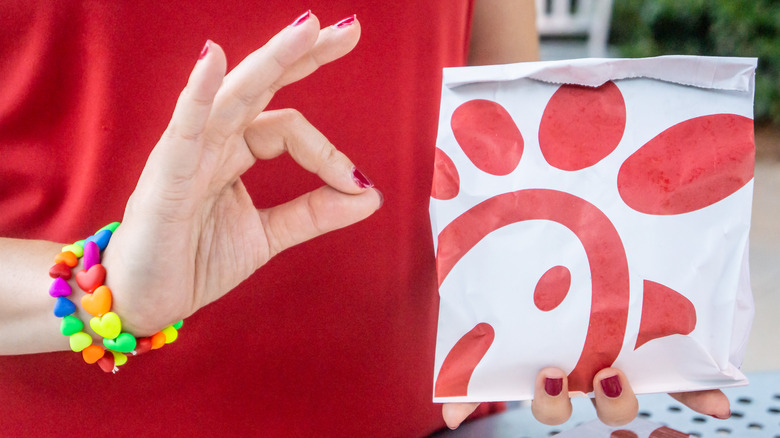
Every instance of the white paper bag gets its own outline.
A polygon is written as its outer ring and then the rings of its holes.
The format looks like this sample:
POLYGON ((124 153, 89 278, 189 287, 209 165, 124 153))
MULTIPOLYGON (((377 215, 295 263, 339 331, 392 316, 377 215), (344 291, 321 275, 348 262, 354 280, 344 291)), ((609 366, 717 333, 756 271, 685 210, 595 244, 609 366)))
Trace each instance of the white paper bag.
POLYGON ((434 375, 434 402, 530 399, 537 371, 551 365, 567 371, 570 391, 591 392, 593 374, 612 365, 625 371, 636 393, 694 390, 747 384, 740 368, 753 312, 747 260, 754 163, 753 106, 755 59, 676 56, 641 59, 593 59, 445 69, 430 212, 436 250, 440 305, 434 375))

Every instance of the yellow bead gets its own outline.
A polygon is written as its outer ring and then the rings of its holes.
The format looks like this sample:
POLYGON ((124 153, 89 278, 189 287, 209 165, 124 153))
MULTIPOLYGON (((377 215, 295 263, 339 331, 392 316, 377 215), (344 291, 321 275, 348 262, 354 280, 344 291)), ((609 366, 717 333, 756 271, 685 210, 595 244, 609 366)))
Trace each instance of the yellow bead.
POLYGON ((109 312, 101 317, 95 317, 90 320, 90 327, 100 336, 107 339, 115 339, 121 333, 121 321, 118 315, 113 312, 109 312))
POLYGON ((69 337, 70 347, 74 352, 80 352, 93 343, 90 335, 82 331, 81 331, 74 334, 69 337))
POLYGON ((62 252, 66 252, 69 251, 73 253, 77 258, 81 258, 83 255, 83 247, 75 244, 71 244, 73 245, 68 245, 62 248, 62 252))
POLYGON ((126 363, 128 358, 127 357, 124 353, 116 351, 110 350, 109 351, 113 354, 114 358, 114 365, 116 366, 120 366, 126 363))
POLYGON ((168 344, 173 342, 177 339, 178 333, 176 329, 172 326, 169 326, 164 329, 160 331, 165 335, 165 343, 168 344))

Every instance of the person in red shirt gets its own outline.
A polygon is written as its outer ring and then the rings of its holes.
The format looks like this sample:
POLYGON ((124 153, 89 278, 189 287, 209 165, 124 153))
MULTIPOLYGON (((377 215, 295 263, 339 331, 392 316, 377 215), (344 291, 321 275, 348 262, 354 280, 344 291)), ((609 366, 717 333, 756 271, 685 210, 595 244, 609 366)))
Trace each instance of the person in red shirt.
MULTIPOLYGON (((9 435, 76 436, 109 432, 116 436, 425 436, 446 425, 455 427, 478 406, 470 404, 436 405, 431 402, 437 299, 427 211, 442 67, 476 63, 517 62, 535 57, 531 1, 328 2, 289 23, 287 11, 318 6, 295 1, 228 4, 210 1, 143 4, 68 2, 40 5, 11 0, 0 6, 2 45, 0 53, 0 229, 2 254, 0 296, 0 424, 9 435), (73 353, 52 312, 48 271, 64 244, 89 236, 101 225, 122 218, 102 258, 115 312, 121 316, 124 331, 143 338, 183 318, 180 339, 161 350, 131 358, 116 375, 105 375, 73 353), (371 27, 361 39, 362 22, 371 27)), ((566 391, 551 391, 552 383, 566 389, 562 371, 548 368, 539 374, 533 412, 542 422, 564 422, 571 410, 566 391)), ((608 395, 596 384, 597 411, 604 422, 621 424, 636 416, 636 399, 620 370, 606 369, 596 379, 618 376, 618 390, 608 395)), ((729 405, 720 392, 684 395, 694 409, 723 417, 729 405)), ((84 294, 71 278, 76 304, 84 294)), ((83 322, 89 318, 81 308, 76 313, 83 322)))

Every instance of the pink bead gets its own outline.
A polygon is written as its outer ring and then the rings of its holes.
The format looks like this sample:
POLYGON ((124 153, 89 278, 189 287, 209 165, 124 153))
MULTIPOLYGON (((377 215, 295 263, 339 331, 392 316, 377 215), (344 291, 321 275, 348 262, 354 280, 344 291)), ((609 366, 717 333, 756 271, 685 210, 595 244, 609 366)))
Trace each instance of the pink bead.
POLYGON ((49 295, 56 298, 61 297, 68 296, 72 293, 72 289, 66 281, 61 278, 56 278, 52 283, 49 289, 49 295))
POLYGON ((89 241, 85 243, 83 257, 84 270, 88 270, 93 266, 100 263, 100 251, 98 245, 93 241, 89 241))

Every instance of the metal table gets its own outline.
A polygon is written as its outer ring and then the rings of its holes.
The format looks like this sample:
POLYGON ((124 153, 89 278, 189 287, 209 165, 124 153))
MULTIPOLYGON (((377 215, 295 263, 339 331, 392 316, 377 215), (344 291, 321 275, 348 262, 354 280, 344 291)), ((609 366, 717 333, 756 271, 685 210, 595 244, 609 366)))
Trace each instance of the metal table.
MULTIPOLYGON (((665 394, 639 395, 639 422, 651 421, 688 434, 694 437, 780 438, 780 371, 774 372, 747 373, 751 385, 724 390, 731 403, 732 417, 727 420, 720 420, 696 413, 665 394)), ((455 431, 443 431, 432 436, 436 438, 469 438, 473 437, 488 438, 528 438, 549 437, 574 428, 582 424, 596 419, 595 411, 589 399, 583 398, 572 399, 574 411, 568 422, 558 426, 547 426, 537 422, 533 417, 528 403, 515 403, 505 412, 464 424, 455 431)))

